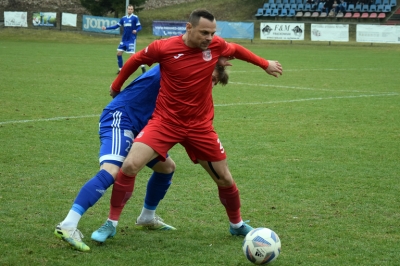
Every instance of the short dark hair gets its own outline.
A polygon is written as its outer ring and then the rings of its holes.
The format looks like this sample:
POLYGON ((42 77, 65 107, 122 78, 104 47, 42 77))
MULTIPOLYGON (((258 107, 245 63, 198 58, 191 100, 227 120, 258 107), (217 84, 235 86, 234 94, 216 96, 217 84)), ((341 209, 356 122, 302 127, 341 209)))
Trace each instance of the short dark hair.
POLYGON ((204 9, 198 9, 200 10, 195 10, 190 14, 189 19, 189 23, 191 23, 193 27, 196 27, 198 24, 201 17, 202 17, 212 22, 216 19, 215 18, 213 14, 212 14, 208 11, 204 9))
POLYGON ((229 76, 227 72, 226 71, 225 67, 220 65, 216 65, 215 69, 217 70, 218 74, 218 83, 219 83, 223 86, 227 85, 228 84, 229 76))

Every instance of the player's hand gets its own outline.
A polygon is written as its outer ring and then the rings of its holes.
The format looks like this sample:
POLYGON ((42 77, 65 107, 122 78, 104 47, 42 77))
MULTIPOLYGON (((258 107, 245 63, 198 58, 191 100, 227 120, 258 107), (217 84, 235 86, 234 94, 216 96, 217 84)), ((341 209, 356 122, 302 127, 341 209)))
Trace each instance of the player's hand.
POLYGON ((234 59, 231 57, 225 57, 221 56, 220 58, 219 56, 219 59, 217 63, 218 65, 226 67, 227 66, 232 66, 232 64, 228 61, 234 59))
POLYGON ((102 30, 106 30, 106 27, 104 26, 102 26, 102 30))
POLYGON ((114 98, 120 93, 115 91, 114 91, 110 85, 110 95, 113 99, 114 98))
POLYGON ((269 60, 268 59, 269 65, 265 70, 268 74, 273 76, 278 77, 278 75, 282 75, 283 71, 281 64, 277 61, 269 60))
POLYGON ((135 34, 138 32, 135 30, 133 30, 132 33, 135 34))

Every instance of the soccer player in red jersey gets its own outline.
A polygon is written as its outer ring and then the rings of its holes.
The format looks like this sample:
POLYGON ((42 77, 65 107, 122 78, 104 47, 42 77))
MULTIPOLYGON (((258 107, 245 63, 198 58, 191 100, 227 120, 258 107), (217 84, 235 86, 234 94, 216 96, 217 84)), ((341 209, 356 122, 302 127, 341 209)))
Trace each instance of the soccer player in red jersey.
MULTIPOLYGON (((136 176, 141 169, 150 161, 155 158, 165 160, 167 153, 175 144, 179 143, 184 146, 190 159, 195 163, 199 163, 209 174, 217 185, 220 200, 225 208, 230 224, 229 232, 233 235, 245 235, 253 228, 242 220, 240 209, 240 202, 239 191, 229 170, 227 164, 225 151, 213 127, 214 109, 212 95, 212 81, 210 77, 220 56, 240 59, 258 66, 265 70, 267 74, 277 77, 282 74, 282 66, 278 61, 266 60, 256 55, 247 49, 237 44, 227 42, 220 37, 215 35, 216 29, 216 21, 213 15, 206 10, 195 10, 191 14, 186 25, 186 33, 182 35, 154 41, 149 46, 130 57, 111 86, 110 91, 111 95, 118 93, 123 84, 136 69, 142 64, 151 65, 156 62, 160 63, 161 77, 161 86, 154 113, 148 124, 135 139, 130 151, 117 175, 112 192, 109 219, 118 220, 125 204, 132 194, 136 176)), ((147 222, 138 220, 136 224, 144 224, 147 222)))

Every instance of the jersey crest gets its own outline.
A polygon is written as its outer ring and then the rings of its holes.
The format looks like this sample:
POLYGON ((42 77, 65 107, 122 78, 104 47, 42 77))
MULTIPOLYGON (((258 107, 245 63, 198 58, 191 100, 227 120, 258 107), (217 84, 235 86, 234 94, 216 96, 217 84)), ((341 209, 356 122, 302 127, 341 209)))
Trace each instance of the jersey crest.
POLYGON ((210 61, 212 58, 211 50, 208 49, 202 52, 203 54, 203 60, 208 61, 210 61))

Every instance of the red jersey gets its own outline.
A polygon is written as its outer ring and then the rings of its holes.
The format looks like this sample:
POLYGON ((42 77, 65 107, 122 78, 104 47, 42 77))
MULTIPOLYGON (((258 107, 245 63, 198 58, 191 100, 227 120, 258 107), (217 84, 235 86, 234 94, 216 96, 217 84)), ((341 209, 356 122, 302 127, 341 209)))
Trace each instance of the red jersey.
POLYGON ((186 46, 181 36, 175 36, 167 39, 157 40, 153 42, 147 47, 129 58, 116 79, 112 85, 112 90, 119 91, 126 79, 142 64, 151 65, 156 62, 160 63, 161 78, 160 89, 155 108, 152 118, 159 119, 170 124, 188 127, 196 127, 211 126, 214 115, 214 109, 212 95, 212 74, 215 66, 220 56, 233 57, 252 63, 266 69, 268 66, 268 61, 254 54, 240 45, 225 42, 221 37, 214 36, 207 50, 203 50, 186 46))

